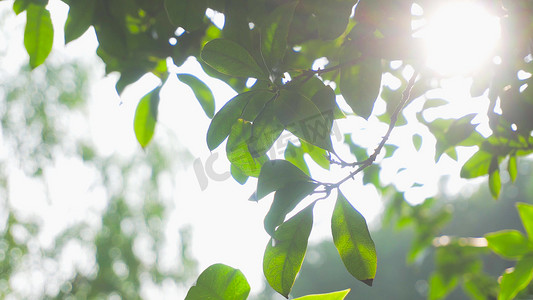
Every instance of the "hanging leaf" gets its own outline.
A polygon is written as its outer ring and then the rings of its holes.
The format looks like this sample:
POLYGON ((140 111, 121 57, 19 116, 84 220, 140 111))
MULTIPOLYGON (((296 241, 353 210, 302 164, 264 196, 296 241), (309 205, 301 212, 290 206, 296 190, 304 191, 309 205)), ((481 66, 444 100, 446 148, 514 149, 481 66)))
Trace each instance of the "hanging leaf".
POLYGON ((160 86, 143 97, 138 104, 136 110, 134 118, 134 130, 137 140, 143 149, 148 145, 152 138, 154 133, 157 119, 159 100, 160 100, 159 96, 160 86))
POLYGON ((231 131, 231 128, 238 118, 243 117, 248 121, 253 121, 254 117, 250 120, 249 118, 252 113, 250 113, 250 107, 255 106, 255 103, 262 103, 268 101, 274 94, 265 90, 253 90, 251 91, 239 94, 227 102, 215 115, 212 120, 207 133, 207 142, 209 150, 213 150, 219 146, 224 141, 231 131), (250 100, 254 98, 254 102, 250 100))
POLYGON ((245 277, 240 270, 228 266, 223 264, 213 264, 201 273, 197 280, 195 285, 190 288, 185 299, 186 300, 199 300, 203 299, 224 300, 246 300, 250 291, 250 287, 245 277))
POLYGON ((312 228, 313 220, 313 213, 314 201, 313 203, 283 224, 276 231, 273 238, 270 239, 266 248, 263 261, 263 270, 266 278, 271 287, 279 293, 287 298, 291 290, 297 275, 300 270, 306 252, 309 236, 312 228))
POLYGON ((303 171, 305 174, 310 175, 309 169, 306 162, 305 163, 304 154, 305 154, 304 150, 300 147, 295 146, 292 142, 289 141, 285 149, 284 156, 285 160, 289 161, 303 171))
POLYGON ((186 1, 176 0, 164 0, 164 6, 166 11, 169 19, 171 23, 177 27, 181 27, 188 31, 193 31, 199 29, 203 25, 203 21, 205 14, 207 6, 207 1, 205 0, 186 1))
POLYGON ((340 86, 341 93, 345 100, 352 109, 354 113, 366 119, 370 116, 375 102, 379 94, 381 86, 381 60, 377 58, 369 58, 363 59, 357 64, 353 65, 353 60, 358 56, 352 47, 345 46, 341 51, 341 64, 348 64, 341 69, 340 86))
POLYGON ((48 56, 52 48, 54 32, 50 15, 50 12, 43 6, 33 4, 29 4, 26 9, 27 13, 27 21, 24 34, 24 45, 30 57, 30 67, 33 69, 42 64, 48 56))
POLYGON ((346 30, 353 6, 358 2, 354 0, 318 0, 317 4, 314 12, 317 18, 319 35, 321 39, 331 40, 338 37, 346 30))
POLYGON ((517 294, 522 290, 527 287, 533 278, 533 255, 530 254, 523 257, 518 261, 516 265, 512 271, 504 274, 501 280, 500 288, 500 292, 498 296, 498 300, 507 300, 514 299, 517 294))
POLYGON ((422 143, 422 137, 418 134, 414 134, 412 137, 413 144, 417 152, 418 151, 419 151, 421 147, 422 143))
POLYGON ((498 157, 493 155, 489 169, 489 188, 493 197, 498 198, 500 193, 501 187, 501 182, 499 168, 498 157))
POLYGON ((515 154, 513 154, 509 156, 508 167, 508 172, 510 176, 511 181, 514 182, 515 182, 518 173, 517 168, 517 159, 515 154))
POLYGON ((518 203, 517 206, 518 211, 523 225, 528 236, 530 241, 533 241, 533 205, 526 203, 518 203))
POLYGON ((321 294, 309 295, 293 299, 296 300, 343 300, 347 296, 350 291, 350 289, 349 289, 341 291, 324 294, 321 294))
POLYGON ((178 79, 182 82, 188 85, 193 91, 198 101, 202 107, 204 111, 209 118, 213 118, 215 109, 214 97, 209 87, 203 82, 196 77, 192 75, 188 74, 177 74, 178 79))
POLYGON ((287 39, 291 23, 295 8, 299 1, 293 1, 279 6, 267 17, 264 25, 261 29, 261 51, 262 57, 269 68, 275 68, 280 63, 284 56, 287 46, 287 39))
POLYGON ((347 200, 339 189, 338 196, 332 217, 332 232, 334 243, 347 270, 357 279, 371 287, 376 273, 377 265, 377 257, 374 243, 370 235, 365 219, 347 200))
POLYGON ((78 38, 84 34, 92 24, 96 1, 78 0, 72 0, 69 4, 69 10, 67 19, 65 24, 64 33, 65 44, 66 44, 78 38))
POLYGON ((225 39, 214 39, 207 43, 202 50, 201 57, 206 63, 216 70, 224 74, 233 76, 246 78, 250 77, 262 80, 268 80, 268 76, 263 71, 257 64, 253 58, 247 50, 233 41, 225 39))
POLYGON ((284 222, 286 215, 296 207, 300 202, 303 199, 312 193, 318 186, 318 184, 306 181, 295 182, 290 185, 276 191, 272 204, 264 220, 264 226, 266 231, 269 235, 274 236, 275 228, 284 222))
POLYGON ((232 176, 239 184, 244 185, 248 179, 250 177, 247 175, 241 170, 236 166, 233 164, 231 164, 230 171, 230 172, 232 176))
POLYGON ((260 173, 258 179, 257 191, 256 196, 258 200, 261 199, 270 193, 296 182, 311 181, 311 178, 304 173, 297 167, 285 160, 272 160, 267 162, 263 165, 260 173))

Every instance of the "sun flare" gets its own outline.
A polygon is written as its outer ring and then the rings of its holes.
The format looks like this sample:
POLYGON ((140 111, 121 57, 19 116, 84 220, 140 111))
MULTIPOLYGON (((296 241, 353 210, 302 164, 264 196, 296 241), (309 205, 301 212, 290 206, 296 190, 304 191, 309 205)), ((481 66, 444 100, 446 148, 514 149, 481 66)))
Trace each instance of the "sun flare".
POLYGON ((496 45, 500 35, 500 26, 499 19, 491 14, 482 6, 470 1, 455 1, 447 3, 426 19, 427 25, 422 34, 426 44, 427 66, 442 74, 450 75, 470 73, 486 61, 492 59, 491 55, 496 45))

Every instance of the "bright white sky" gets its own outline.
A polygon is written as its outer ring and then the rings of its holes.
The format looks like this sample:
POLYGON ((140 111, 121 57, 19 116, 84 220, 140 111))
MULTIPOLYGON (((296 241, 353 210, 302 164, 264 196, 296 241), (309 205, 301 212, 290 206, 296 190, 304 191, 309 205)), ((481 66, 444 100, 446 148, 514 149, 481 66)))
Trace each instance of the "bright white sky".
MULTIPOLYGON (((256 203, 246 201, 255 188, 255 179, 242 186, 230 178, 223 181, 209 180, 206 190, 202 190, 191 161, 188 168, 176 174, 175 206, 169 226, 175 228, 189 224, 194 226, 192 251, 200 263, 199 271, 214 263, 224 263, 243 270, 254 292, 260 292, 263 283, 262 256, 268 237, 263 228, 263 220, 272 198, 256 203)), ((483 57, 479 52, 491 48, 497 37, 497 21, 483 13, 482 9, 464 6, 459 9, 444 8, 442 16, 437 16, 429 23, 428 64, 442 73, 460 75, 443 82, 443 88, 432 92, 429 96, 449 99, 450 103, 438 115, 455 118, 468 112, 487 111, 487 101, 484 97, 468 100, 470 81, 460 76, 461 72, 468 72, 477 66, 476 57, 483 57), (453 11, 453 27, 450 23, 449 11, 453 11), (449 29, 460 30, 450 35, 449 29), (480 36, 483 40, 474 40, 474 36, 480 36), (466 52, 468 57, 456 57, 466 52), (474 23, 473 29, 463 30, 474 23), (467 65, 467 71, 460 68, 467 65)), ((90 133, 102 154, 121 153, 125 155, 142 151, 135 139, 133 131, 133 116, 139 98, 158 84, 158 78, 146 76, 133 86, 128 88, 120 100, 113 87, 118 77, 114 74, 103 78, 103 64, 96 56, 97 41, 92 28, 81 38, 64 47, 62 32, 68 7, 58 0, 49 2, 55 29, 54 53, 85 60, 98 66, 99 73, 91 90, 90 109, 90 133)), ((435 140, 425 127, 411 122, 409 126, 398 127, 393 132, 390 142, 400 146, 396 160, 383 160, 382 165, 386 171, 383 175, 383 182, 395 182, 399 189, 407 191, 408 200, 416 204, 438 192, 438 180, 443 175, 451 175, 448 185, 456 190, 466 182, 459 178, 459 166, 473 153, 474 149, 460 151, 459 164, 446 157, 436 166, 433 161, 435 140), (419 153, 414 149, 411 136, 417 133, 425 138, 419 153), (415 183, 421 183, 423 187, 410 188, 415 183), (398 170, 405 167, 409 169, 398 174, 398 170)), ((186 147, 197 161, 204 165, 211 154, 206 146, 205 135, 210 121, 201 109, 189 88, 173 78, 162 90, 158 128, 154 139, 173 139, 186 147)), ((59 164, 55 172, 57 186, 51 188, 56 199, 52 208, 37 195, 30 196, 23 187, 28 181, 21 175, 14 176, 13 183, 15 187, 12 195, 17 209, 46 213, 50 233, 58 232, 64 225, 54 215, 67 213, 73 219, 82 218, 87 207, 84 200, 95 195, 87 195, 87 187, 71 178, 71 171, 83 169, 66 161, 59 164), (59 183, 67 179, 68 185, 59 183)), ((374 220, 383 207, 377 193, 373 188, 362 186, 360 177, 341 186, 344 194, 368 220, 374 220)), ((375 147, 386 130, 386 126, 373 115, 368 122, 354 116, 337 122, 342 134, 351 132, 359 144, 375 147)), ((8 24, 18 31, 9 42, 0 41, 9 51, 0 66, 14 71, 28 59, 22 45, 22 33, 25 16, 24 12, 8 24)), ((218 80, 210 78, 203 73, 194 59, 190 59, 176 72, 193 73, 206 82, 215 93, 217 110, 236 93, 218 80)), ((331 201, 322 201, 315 207, 315 222, 311 240, 315 242, 330 236, 331 201)), ((334 181, 345 176, 347 170, 328 172, 313 166, 312 173, 324 181, 334 181)), ((224 144, 212 153, 218 155, 213 168, 220 173, 229 171, 229 163, 225 157, 224 144)), ((420 110, 423 102, 419 99, 406 108, 404 113, 408 120, 415 120, 415 113, 420 110)), ((341 136, 333 136, 335 147, 343 158, 350 159, 348 148, 342 144, 341 136)), ((397 88, 398 79, 389 74, 384 74, 384 83, 397 88)), ((13 1, 1 1, 0 12, 10 9, 13 1)), ((374 113, 384 112, 384 102, 378 99, 374 113)), ((153 299, 170 299, 170 294, 158 295, 156 291, 151 291, 153 299)), ((409 67, 404 70, 404 77, 408 79, 412 71, 409 67)), ((421 14, 420 8, 414 6, 413 15, 421 14)), ((488 128, 482 125, 479 130, 487 133, 488 128)), ((478 123, 486 123, 486 119, 479 118, 478 123)), ((347 106, 340 100, 342 108, 348 110, 347 106)), ((393 64, 399 67, 399 62, 393 64)))

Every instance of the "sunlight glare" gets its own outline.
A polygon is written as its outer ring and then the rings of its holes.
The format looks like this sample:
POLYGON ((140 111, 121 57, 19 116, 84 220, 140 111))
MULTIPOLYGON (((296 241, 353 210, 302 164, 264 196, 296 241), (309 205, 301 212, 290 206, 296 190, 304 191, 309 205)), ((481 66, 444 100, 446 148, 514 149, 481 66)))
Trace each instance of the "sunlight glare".
POLYGON ((473 71, 483 63, 488 60, 492 59, 491 54, 500 36, 500 26, 498 18, 488 13, 482 6, 469 1, 464 1, 458 2, 454 1, 446 4, 436 11, 436 13, 428 18, 428 25, 423 34, 426 42, 427 60, 427 66, 444 75, 464 74, 473 71))

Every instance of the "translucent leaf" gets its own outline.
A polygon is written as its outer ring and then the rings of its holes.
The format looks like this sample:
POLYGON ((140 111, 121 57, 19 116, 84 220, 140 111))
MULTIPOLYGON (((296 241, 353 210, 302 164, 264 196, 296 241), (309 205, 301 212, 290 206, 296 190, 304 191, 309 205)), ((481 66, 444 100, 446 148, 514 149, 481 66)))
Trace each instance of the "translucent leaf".
MULTIPOLYGON (((367 58, 355 65, 346 66, 341 69, 340 88, 342 95, 355 114, 364 118, 368 119, 373 109, 374 104, 379 94, 381 83, 381 60, 376 58, 367 58)), ((357 53, 350 47, 344 47, 341 53, 341 63, 349 64, 357 57, 357 53)))
POLYGON ((283 296, 288 297, 297 275, 300 270, 306 252, 308 240, 312 228, 313 220, 313 212, 314 202, 312 204, 281 225, 276 231, 273 238, 270 239, 266 248, 263 261, 263 270, 266 278, 271 287, 283 296))
POLYGON ((152 138, 154 133, 157 119, 158 109, 159 100, 160 100, 159 96, 160 86, 143 97, 138 104, 136 110, 134 118, 134 130, 138 143, 144 148, 148 145, 152 138))
POLYGON ((305 153, 301 147, 296 147, 293 143, 289 141, 285 150, 284 155, 285 160, 289 161, 290 162, 302 170, 305 174, 310 175, 309 169, 304 159, 304 155, 305 153))
POLYGON ((250 123, 239 118, 233 126, 226 145, 226 151, 228 159, 232 164, 239 168, 245 175, 256 177, 260 174, 261 166, 269 159, 265 156, 253 157, 249 151, 247 142, 250 138, 252 126, 250 123))
POLYGON ((325 294, 317 294, 309 295, 293 299, 296 300, 343 300, 347 296, 350 291, 350 289, 346 289, 348 290, 344 290, 325 294))
POLYGON ((261 54, 268 67, 273 68, 279 64, 283 58, 287 47, 287 39, 291 23, 295 8, 298 2, 294 1, 279 6, 268 16, 264 26, 262 27, 261 34, 261 54))
POLYGON ((282 133, 285 127, 278 120, 276 116, 273 103, 268 103, 253 121, 252 132, 251 137, 248 142, 248 146, 253 157, 265 155, 282 133))
POLYGON ((95 9, 95 5, 96 1, 78 0, 72 0, 69 4, 69 10, 67 19, 65 25, 64 33, 65 43, 66 44, 78 38, 85 33, 92 23, 95 9))
POLYGON ((332 226, 332 232, 334 243, 347 270, 357 279, 370 286, 371 286, 376 273, 377 265, 377 257, 374 243, 370 235, 365 219, 346 199, 343 194, 339 191, 338 196, 331 220, 332 226))
POLYGON ((317 188, 318 184, 306 181, 295 182, 290 185, 276 191, 272 204, 264 220, 264 226, 267 233, 272 236, 274 235, 275 228, 284 222, 286 215, 296 207, 300 202, 303 199, 312 193, 317 188))
POLYGON ((274 102, 276 115, 280 122, 291 132, 298 137, 314 145, 326 150, 333 151, 330 134, 331 129, 332 119, 326 120, 313 102, 304 96, 298 93, 290 91, 282 90, 279 96, 274 102))
POLYGON ((418 134, 414 134, 412 137, 413 144, 417 152, 418 151, 419 151, 421 147, 422 143, 422 137, 418 134))
POLYGON ((511 155, 509 156, 508 167, 508 172, 510 176, 511 181, 514 182, 515 182, 518 173, 517 170, 517 160, 516 155, 511 155))
POLYGON ((199 300, 203 299, 224 300, 246 300, 250 291, 250 287, 245 277, 240 270, 228 266, 223 264, 213 264, 201 273, 197 280, 195 285, 190 288, 185 299, 186 300, 199 300))
POLYGON ((431 300, 444 299, 449 293, 453 291, 457 285, 458 281, 458 276, 451 276, 451 278, 446 278, 440 273, 436 273, 431 276, 429 283, 429 292, 428 299, 431 300))
POLYGON ((48 56, 52 48, 54 32, 49 11, 43 6, 33 4, 29 4, 26 9, 27 13, 27 21, 24 34, 24 45, 30 57, 30 67, 33 69, 42 64, 48 56))
POLYGON ((317 18, 319 35, 323 39, 331 40, 340 36, 346 29, 352 9, 357 1, 351 0, 317 0, 317 6, 314 12, 317 18))
POLYGON ((213 118, 215 109, 214 97, 209 87, 203 82, 196 77, 192 75, 188 74, 177 74, 178 79, 182 82, 188 85, 193 91, 202 108, 206 114, 209 118, 213 118))
POLYGON ((484 151, 479 151, 473 155, 463 166, 459 175, 463 178, 473 178, 481 176, 488 174, 490 165, 492 159, 492 155, 484 151))
POLYGON ((216 70, 224 74, 239 77, 250 77, 264 80, 268 80, 268 76, 263 71, 257 64, 253 58, 247 50, 233 41, 225 39, 214 39, 207 43, 202 50, 201 57, 205 62, 216 70))
POLYGON ((517 206, 518 211, 524 227, 528 236, 530 241, 533 241, 533 205, 526 203, 518 203, 517 206))
MULTIPOLYGON (((243 111, 249 111, 249 107, 252 106, 256 102, 265 102, 261 99, 270 99, 274 94, 264 90, 255 90, 239 94, 230 100, 223 106, 221 110, 216 113, 212 120, 207 133, 207 143, 208 147, 211 151, 218 147, 226 138, 230 134, 232 125, 244 114, 243 111), (254 102, 250 100, 254 98, 254 102)), ((244 120, 253 121, 248 118, 244 117, 244 120)))
POLYGON ((261 199, 270 193, 279 190, 285 186, 296 182, 311 181, 311 178, 304 173, 297 167, 285 160, 271 160, 264 164, 259 175, 256 195, 257 199, 261 199))
POLYGON ((498 300, 507 300, 514 299, 514 297, 530 283, 533 278, 533 255, 528 255, 523 257, 518 261, 516 265, 512 271, 503 275, 500 286, 500 292, 498 296, 498 300))
POLYGON ((500 193, 501 187, 500 171, 499 170, 498 158, 497 156, 493 156, 490 167, 489 168, 489 188, 491 193, 494 198, 498 198, 500 193))
POLYGON ((232 176, 239 184, 244 185, 248 179, 249 177, 241 170, 236 166, 233 164, 231 164, 230 171, 230 172, 232 176))
POLYGON ((489 248, 496 253, 506 258, 515 259, 522 256, 529 251, 530 251, 528 239, 520 232, 516 230, 505 230, 487 234, 485 237, 487 239, 489 248))

